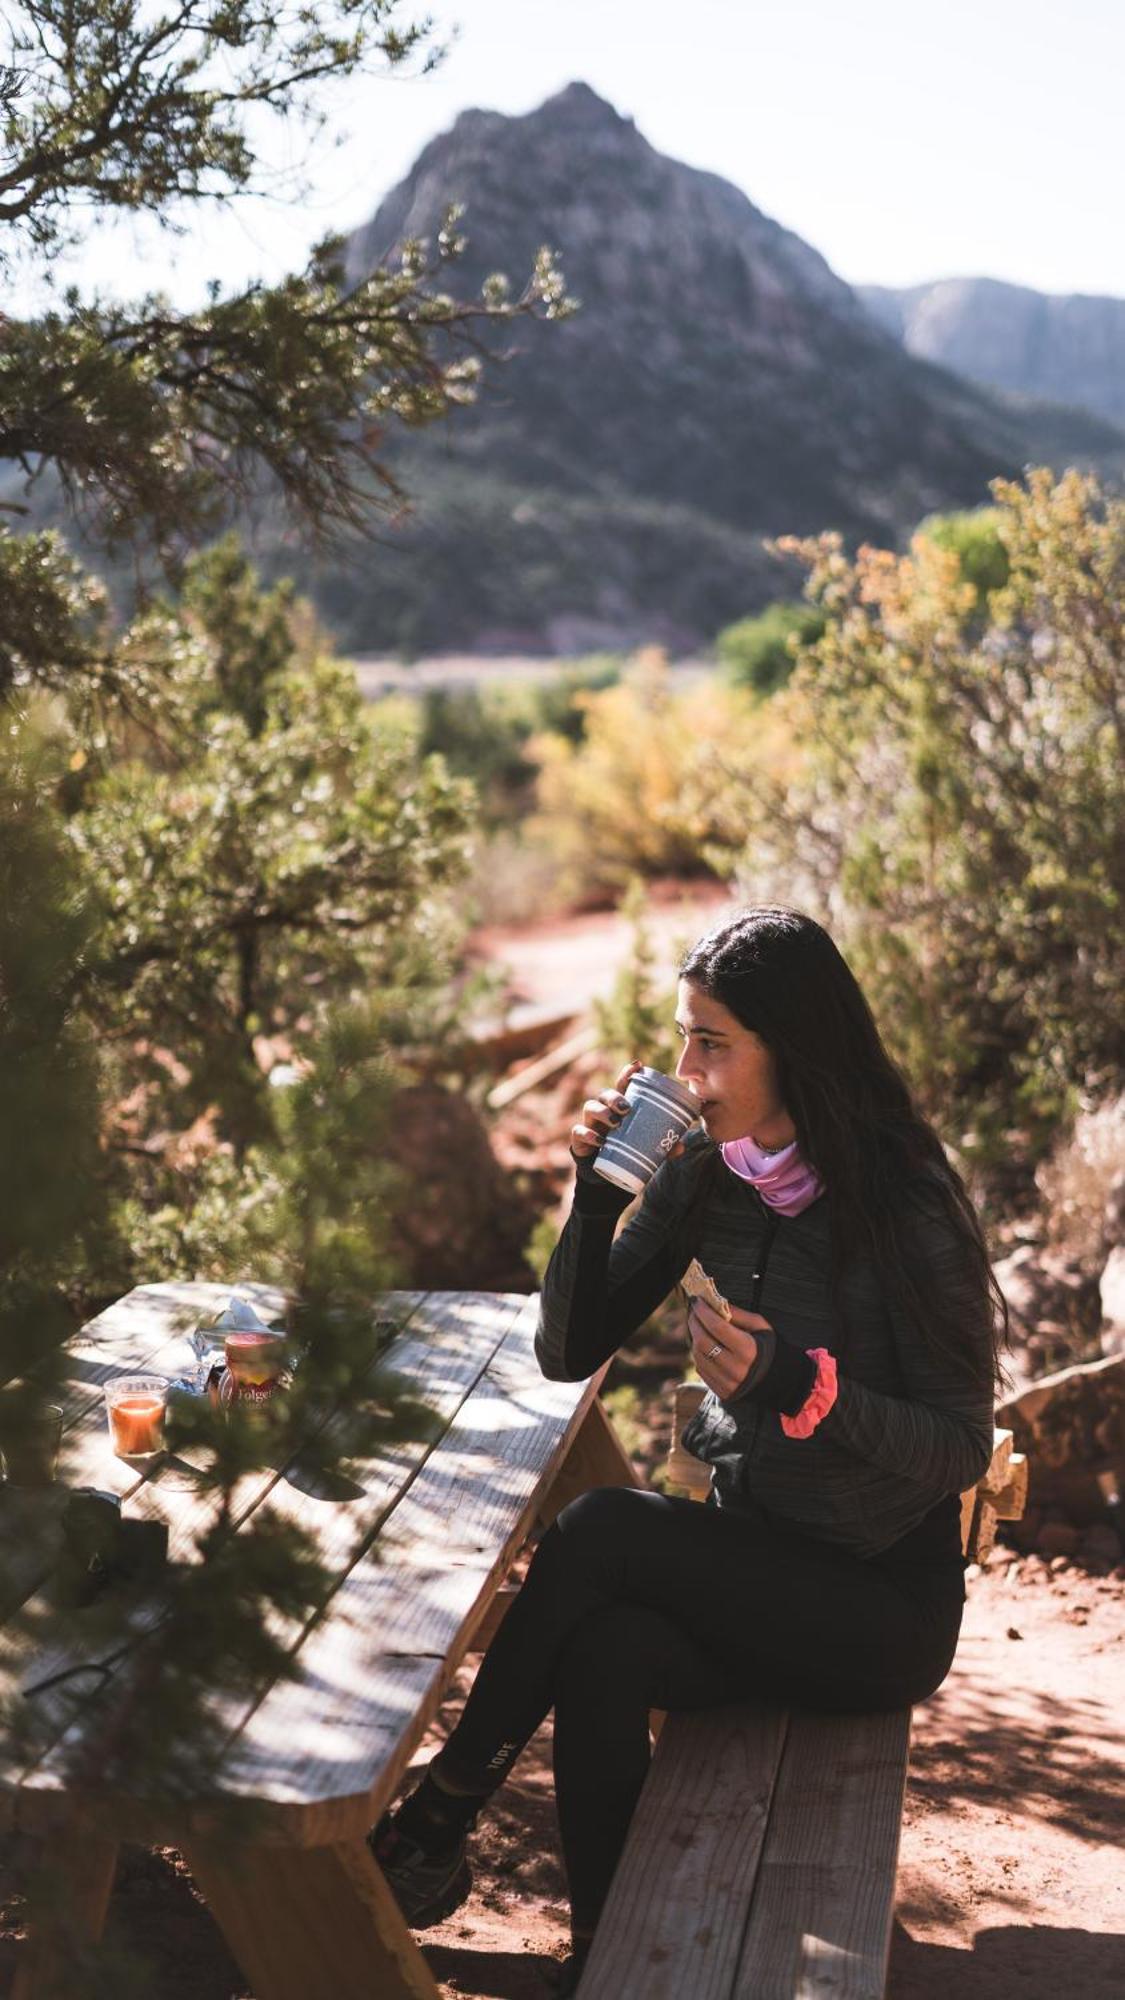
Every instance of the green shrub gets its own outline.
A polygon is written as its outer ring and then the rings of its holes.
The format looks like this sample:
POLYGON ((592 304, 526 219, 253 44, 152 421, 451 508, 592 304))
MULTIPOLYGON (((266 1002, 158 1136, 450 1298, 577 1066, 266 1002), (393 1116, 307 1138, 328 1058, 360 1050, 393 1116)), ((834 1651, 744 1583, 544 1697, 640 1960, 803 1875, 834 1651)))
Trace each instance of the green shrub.
POLYGON ((764 611, 724 628, 716 642, 719 657, 732 683, 767 697, 786 683, 792 673, 799 647, 815 643, 824 631, 824 614, 807 603, 778 601, 764 611))
POLYGON ((1034 471, 1025 484, 995 482, 994 531, 1004 551, 1009 581, 988 593, 986 616, 978 616, 979 586, 965 576, 961 557, 927 529, 903 556, 866 547, 851 561, 836 536, 780 545, 810 566, 810 596, 827 621, 815 653, 771 704, 801 750, 800 762, 777 780, 758 766, 728 798, 728 818, 745 832, 739 882, 748 899, 800 901, 827 917, 870 993, 877 1017, 943 1133, 971 1163, 1002 1175, 1035 1162, 1081 1099, 1094 1104, 1120 1087, 1125 1051, 1120 994, 1125 878, 1125 504, 1079 474, 1034 471))
POLYGON ((935 545, 957 557, 962 578, 973 587, 976 594, 975 611, 982 615, 987 612, 990 596, 1008 583, 1010 572, 1009 555, 1002 536, 1002 513, 994 507, 929 517, 918 532, 929 538, 935 545))

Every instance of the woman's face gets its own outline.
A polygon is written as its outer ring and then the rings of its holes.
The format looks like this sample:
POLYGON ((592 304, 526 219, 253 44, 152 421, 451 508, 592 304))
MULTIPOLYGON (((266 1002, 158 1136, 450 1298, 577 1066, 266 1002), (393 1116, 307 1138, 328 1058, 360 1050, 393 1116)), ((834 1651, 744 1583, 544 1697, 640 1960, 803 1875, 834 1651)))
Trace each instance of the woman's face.
POLYGON ((766 1147, 781 1147, 797 1136, 780 1096, 774 1061, 764 1042, 719 1002, 705 994, 689 980, 680 979, 675 1023, 684 1045, 675 1072, 700 1098, 704 1130, 716 1143, 750 1136, 766 1147))

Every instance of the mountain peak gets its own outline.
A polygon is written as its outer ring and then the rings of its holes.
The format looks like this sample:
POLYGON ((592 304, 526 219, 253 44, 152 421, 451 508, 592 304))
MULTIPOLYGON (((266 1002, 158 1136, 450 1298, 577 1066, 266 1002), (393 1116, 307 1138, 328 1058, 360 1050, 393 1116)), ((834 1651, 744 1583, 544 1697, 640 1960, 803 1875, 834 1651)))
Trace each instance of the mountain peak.
POLYGON ((547 99, 530 115, 538 118, 562 112, 570 121, 601 122, 630 126, 635 122, 618 111, 615 106, 582 80, 575 80, 547 99))

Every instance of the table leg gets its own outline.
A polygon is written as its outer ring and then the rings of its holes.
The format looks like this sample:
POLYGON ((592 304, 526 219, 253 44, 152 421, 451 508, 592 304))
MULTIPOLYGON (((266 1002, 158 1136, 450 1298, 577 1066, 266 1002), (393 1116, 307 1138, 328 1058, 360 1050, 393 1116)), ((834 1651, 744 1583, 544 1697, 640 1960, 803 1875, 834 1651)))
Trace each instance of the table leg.
POLYGON ((101 1935, 115 1875, 119 1842, 101 1837, 78 1824, 53 1839, 42 1877, 43 1894, 58 1922, 37 1936, 34 1927, 20 1960, 11 1991, 11 2000, 63 2000, 75 1988, 77 1977, 73 1962, 83 1947, 97 1942, 101 1935))
POLYGON ((438 1988, 365 1842, 354 1841, 326 1847, 301 1849, 256 1846, 233 1848, 194 1842, 184 1848, 186 1860, 258 2000, 438 2000, 438 1988))
POLYGON ((597 1486, 634 1486, 642 1484, 600 1401, 596 1397, 590 1404, 564 1460, 539 1504, 539 1518, 546 1527, 569 1501, 597 1486))

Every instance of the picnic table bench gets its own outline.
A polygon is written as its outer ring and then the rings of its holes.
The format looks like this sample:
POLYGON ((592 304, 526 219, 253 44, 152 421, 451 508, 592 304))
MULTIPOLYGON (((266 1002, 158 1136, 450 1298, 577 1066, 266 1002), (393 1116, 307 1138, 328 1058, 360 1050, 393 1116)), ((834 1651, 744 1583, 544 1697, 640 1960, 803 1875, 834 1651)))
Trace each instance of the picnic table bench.
MULTIPOLYGON (((88 1939, 100 1935, 122 1840, 179 1847, 259 2000, 436 2000, 436 1984, 363 1838, 391 1797, 466 1652, 487 1642, 511 1596, 504 1580, 527 1537, 585 1489, 637 1481, 596 1396, 604 1370, 580 1385, 546 1382, 533 1357, 536 1300, 513 1294, 386 1293, 373 1309, 385 1333, 371 1368, 401 1376, 435 1414, 426 1438, 373 1444, 350 1459, 353 1484, 326 1494, 291 1464, 257 1474, 237 1497, 243 1521, 264 1503, 311 1533, 336 1582, 322 1615, 291 1637, 296 1673, 246 1701, 215 1690, 215 1715, 227 1738, 221 1794, 175 1800, 72 1792, 65 1751, 99 1731, 97 1676, 66 1681, 31 1698, 48 1704, 48 1744, 32 1764, 7 1749, 0 1761, 0 1792, 8 1826, 50 1839, 73 1920, 88 1939)), ((658 1749, 580 1988, 582 2000, 818 2000, 882 1994, 909 1737, 909 1713, 847 1718, 800 1716, 755 1701, 700 1714, 656 1718, 658 1749)), ((69 1346, 60 1486, 42 1494, 1 1488, 0 1620, 44 1594, 43 1540, 21 1534, 29 1509, 55 1506, 77 1484, 117 1490, 131 1515, 164 1521, 173 1558, 187 1555, 209 1506, 190 1465, 165 1453, 141 1473, 109 1451, 103 1387, 116 1374, 183 1371, 186 1324, 230 1294, 217 1284, 142 1286, 90 1323, 69 1346)), ((962 1505, 966 1537, 988 1538, 998 1517, 1021 1512, 1027 1474, 1000 1433, 992 1469, 962 1505)), ((0 1632, 0 1695, 11 1697, 82 1657, 52 1646, 49 1623, 31 1655, 0 1632)), ((12 2000, 57 2000, 66 1984, 42 1939, 24 1954, 12 2000)), ((675 1448, 670 1477, 702 1498, 709 1471, 675 1448)), ((270 1314, 283 1302, 263 1287, 238 1286, 270 1314)), ((680 1390, 677 1438, 693 1394, 680 1390)))
MULTIPOLYGON (((579 2000, 753 2000, 879 2000, 884 1991, 910 1742, 911 1710, 837 1717, 801 1713, 756 1700, 666 1719, 580 1986, 579 2000)), ((979 1484, 961 1497, 962 1546, 967 1556, 985 1558, 999 1520, 1022 1515, 1027 1493, 1027 1461, 1012 1451, 1012 1433, 996 1431, 992 1462, 979 1484)), ((668 1481, 695 1500, 709 1491, 710 1470, 684 1451, 678 1440, 704 1391, 686 1384, 677 1393, 668 1481)))
MULTIPOLYGON (((505 1577, 528 1534, 589 1486, 632 1482, 634 1475, 596 1399, 600 1376, 578 1385, 544 1381, 532 1353, 536 1302, 524 1296, 398 1292, 382 1296, 375 1309, 386 1334, 372 1367, 397 1373, 436 1415, 426 1438, 377 1443, 349 1458, 351 1484, 327 1495, 290 1465, 256 1475, 236 1501, 243 1519, 264 1503, 313 1534, 336 1583, 322 1616, 292 1637, 296 1671, 248 1702, 215 1689, 215 1716, 227 1735, 221 1795, 175 1800, 72 1792, 63 1751, 99 1731, 98 1675, 85 1673, 30 1698, 48 1705, 49 1741, 32 1765, 7 1748, 0 1766, 0 1788, 8 1826, 47 1838, 63 1876, 71 1918, 89 1939, 101 1933, 120 1841, 168 1842, 182 1851, 258 2000, 435 2000, 437 1986, 363 1838, 395 1790, 461 1659, 501 1615, 505 1577)), ((103 1386, 115 1374, 184 1372, 185 1324, 229 1295, 230 1288, 200 1283, 141 1286, 92 1322, 70 1343, 59 1486, 45 1493, 0 1488, 5 1554, 0 1580, 2 1617, 44 1595, 43 1544, 20 1535, 29 1507, 56 1505, 77 1484, 117 1490, 131 1514, 165 1522, 172 1557, 185 1555, 208 1512, 208 1497, 186 1463, 164 1453, 143 1474, 111 1454, 104 1412, 103 1386)), ((31 1654, 0 1632, 0 1693, 12 1697, 81 1656, 52 1650, 48 1626, 31 1654)), ((66 1984, 44 1938, 23 1954, 15 2000, 54 1999, 66 1984)), ((261 1287, 238 1286, 270 1313, 282 1300, 261 1287)))

